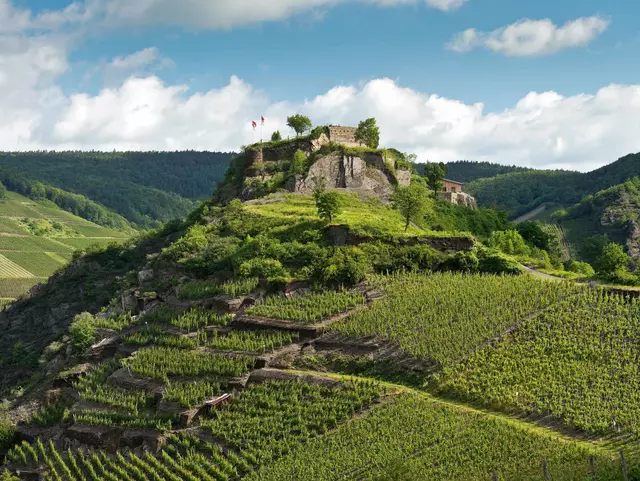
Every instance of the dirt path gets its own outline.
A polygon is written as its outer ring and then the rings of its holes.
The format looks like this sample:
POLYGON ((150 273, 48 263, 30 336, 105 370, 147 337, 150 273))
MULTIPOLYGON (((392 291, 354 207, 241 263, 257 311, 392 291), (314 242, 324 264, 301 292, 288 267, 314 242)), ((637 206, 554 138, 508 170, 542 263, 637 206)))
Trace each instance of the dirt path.
POLYGON ((528 221, 540 214, 546 210, 548 206, 547 204, 543 204, 531 211, 517 218, 512 222, 517 223, 519 223, 528 221))
POLYGON ((565 281, 565 279, 547 274, 539 271, 535 270, 523 265, 522 267, 529 273, 535 276, 545 279, 550 280, 561 281, 565 281))

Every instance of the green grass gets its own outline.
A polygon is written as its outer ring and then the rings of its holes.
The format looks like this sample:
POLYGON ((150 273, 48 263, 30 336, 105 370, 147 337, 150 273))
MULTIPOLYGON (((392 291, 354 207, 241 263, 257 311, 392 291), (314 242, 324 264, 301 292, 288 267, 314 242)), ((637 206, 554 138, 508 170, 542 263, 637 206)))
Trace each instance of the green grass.
POLYGON ((507 335, 495 346, 489 345, 471 355, 467 361, 444 370, 433 384, 437 392, 511 412, 532 413, 538 415, 550 415, 568 425, 593 434, 615 434, 626 431, 640 436, 640 348, 637 343, 640 330, 640 300, 626 298, 597 290, 585 290, 581 295, 559 303, 534 318, 527 320, 515 331, 507 335))
MULTIPOLYGON (((35 277, 32 273, 27 270, 14 262, 5 255, 0 255, 0 278, 8 278, 13 279, 30 278, 35 277)), ((33 253, 17 253, 24 255, 35 254, 33 253)), ((9 254, 7 251, 5 254, 9 254)))
POLYGON ((101 246, 106 246, 114 242, 121 242, 125 239, 94 238, 57 238, 56 240, 64 244, 70 248, 83 250, 95 245, 101 246))
POLYGON ((299 446, 286 456, 243 478, 249 481, 277 481, 284 480, 311 481, 333 481, 339 479, 370 481, 394 480, 403 481, 423 480, 436 481, 464 480, 469 481, 488 481, 494 473, 500 481, 527 481, 543 479, 542 462, 547 461, 552 480, 583 481, 590 478, 589 458, 593 455, 598 480, 622 480, 622 473, 614 455, 543 430, 536 430, 492 416, 443 404, 422 395, 404 393, 382 405, 376 406, 364 414, 341 425, 334 431, 299 446))
POLYGON ((456 273, 430 274, 417 273, 375 277, 371 280, 374 285, 386 291, 386 297, 332 325, 330 329, 351 336, 372 336, 398 343, 405 352, 415 357, 427 360, 438 366, 448 365, 470 353, 479 345, 500 335, 537 311, 565 298, 586 290, 585 286, 540 280, 531 276, 518 276, 473 275, 456 273))
MULTIPOLYGON (((354 232, 364 235, 389 237, 423 236, 429 234, 411 225, 405 234, 403 218, 398 212, 377 202, 367 202, 360 200, 357 196, 340 193, 340 197, 343 208, 343 212, 334 219, 334 224, 343 224, 349 226, 354 232)), ((260 205, 250 205, 246 207, 247 211, 271 218, 294 219, 300 222, 309 221, 319 221, 314 200, 311 196, 287 195, 279 202, 260 205)))
MULTIPOLYGON (((5 252, 1 255, 28 271, 33 275, 37 277, 49 277, 67 262, 62 263, 56 260, 45 252, 5 252)), ((2 266, 0 265, 0 271, 2 266)))
POLYGON ((44 216, 34 209, 37 203, 25 197, 13 192, 7 192, 7 200, 0 201, 0 216, 6 217, 31 218, 44 218, 44 216))

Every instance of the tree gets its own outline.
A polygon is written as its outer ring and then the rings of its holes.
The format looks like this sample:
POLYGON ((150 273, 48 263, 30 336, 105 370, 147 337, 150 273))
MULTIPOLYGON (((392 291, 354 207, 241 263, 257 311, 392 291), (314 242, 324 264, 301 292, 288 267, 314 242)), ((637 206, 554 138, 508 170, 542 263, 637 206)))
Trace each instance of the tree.
POLYGON ((332 224, 335 216, 339 215, 341 212, 341 206, 339 194, 335 191, 324 191, 316 196, 316 205, 319 217, 330 224, 332 224))
POLYGON ((281 134, 279 130, 278 130, 274 132, 273 133, 271 137, 271 141, 275 141, 274 142, 283 140, 281 134))
POLYGON ((6 200, 8 196, 6 187, 4 185, 1 181, 0 184, 0 200, 6 200))
POLYGON ((306 155, 301 150, 297 150, 294 155, 290 167, 289 172, 291 176, 301 175, 304 174, 305 168, 306 159, 306 155))
POLYGON ((605 246, 596 262, 595 267, 598 274, 606 276, 613 274, 621 270, 625 269, 631 258, 624 252, 623 247, 615 243, 610 243, 605 246))
POLYGON ((427 184, 431 190, 433 190, 436 194, 443 189, 442 180, 447 175, 448 171, 448 167, 442 162, 438 163, 431 163, 427 162, 424 166, 424 173, 423 175, 427 182, 427 184))
POLYGON ((356 141, 367 146, 368 147, 374 149, 378 148, 379 145, 380 131, 375 118, 370 118, 360 122, 356 131, 355 136, 356 141))
POLYGON ((406 187, 397 187, 394 192, 391 198, 391 202, 395 209, 399 211, 405 220, 405 233, 409 226, 412 221, 416 222, 420 222, 431 209, 432 205, 428 190, 419 184, 412 184, 406 187))
POLYGON ((298 114, 287 117, 287 125, 296 132, 296 137, 311 129, 312 127, 312 122, 308 117, 298 114))

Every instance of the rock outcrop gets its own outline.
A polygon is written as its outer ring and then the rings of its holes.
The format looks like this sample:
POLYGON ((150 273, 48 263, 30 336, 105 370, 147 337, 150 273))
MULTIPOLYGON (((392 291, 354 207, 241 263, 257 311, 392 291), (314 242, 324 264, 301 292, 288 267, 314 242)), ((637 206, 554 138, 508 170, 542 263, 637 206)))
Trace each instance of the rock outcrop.
POLYGON ((444 200, 453 204, 473 209, 477 209, 477 204, 476 199, 472 196, 466 193, 462 192, 444 192, 439 194, 440 199, 444 200))
POLYGON ((311 166, 307 175, 303 177, 299 176, 287 184, 288 191, 305 194, 310 194, 320 180, 329 188, 343 189, 357 193, 363 196, 375 196, 387 201, 393 191, 394 185, 406 186, 410 184, 412 172, 404 170, 393 171, 386 165, 383 154, 374 152, 360 154, 359 156, 347 155, 340 151, 336 151, 319 159, 311 166))

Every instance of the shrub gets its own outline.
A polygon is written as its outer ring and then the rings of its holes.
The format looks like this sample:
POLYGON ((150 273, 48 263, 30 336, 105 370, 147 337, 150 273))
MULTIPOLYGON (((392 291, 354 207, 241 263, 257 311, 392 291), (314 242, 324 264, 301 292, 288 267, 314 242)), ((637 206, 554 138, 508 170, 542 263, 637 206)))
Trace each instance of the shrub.
POLYGON ((69 333, 73 347, 76 352, 82 352, 91 347, 94 341, 97 329, 92 315, 85 312, 76 316, 69 328, 69 333))
POLYGON ((509 230, 507 231, 501 231, 493 232, 487 243, 488 246, 499 250, 506 254, 513 255, 526 255, 530 253, 530 250, 522 236, 515 230, 509 230))
POLYGON ((574 261, 568 263, 566 267, 566 271, 582 274, 588 277, 595 275, 595 271, 591 265, 586 262, 574 261))
POLYGON ((600 275, 607 276, 611 275, 625 269, 630 260, 630 258, 624 251, 621 245, 610 243, 603 248, 602 252, 598 258, 595 265, 596 270, 600 275))
POLYGON ((346 286, 352 286, 365 279, 372 266, 368 258, 364 252, 357 248, 337 248, 330 257, 327 258, 324 263, 318 266, 315 275, 316 279, 326 284, 332 284, 346 286))
POLYGON ((15 444, 16 440, 16 432, 14 427, 9 419, 4 417, 0 413, 0 452, 5 451, 15 444))
POLYGON ((189 255, 192 255, 200 251, 206 247, 209 242, 208 235, 212 230, 212 226, 194 225, 189 229, 185 235, 169 247, 162 250, 162 255, 167 258, 177 261, 189 255))
POLYGON ((499 273, 510 274, 522 274, 523 270, 522 266, 510 258, 498 251, 493 249, 479 249, 477 256, 479 261, 478 270, 479 272, 501 274, 499 273))
POLYGON ((251 259, 242 263, 239 268, 239 274, 244 277, 254 277, 267 278, 286 277, 288 273, 279 260, 268 258, 254 258, 256 259, 251 259))
POLYGON ((444 269, 455 271, 475 272, 479 269, 480 261, 474 252, 458 252, 449 256, 443 265, 444 269))

